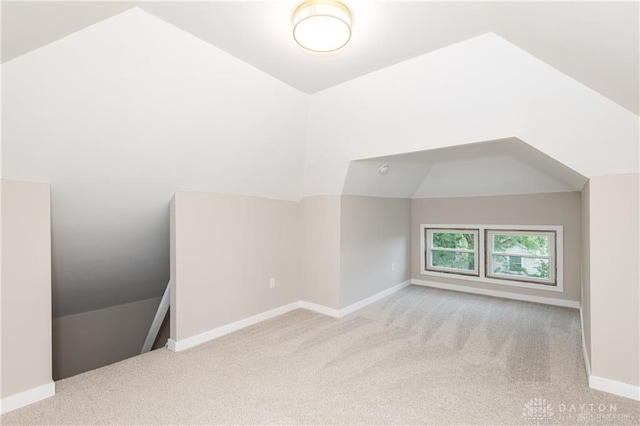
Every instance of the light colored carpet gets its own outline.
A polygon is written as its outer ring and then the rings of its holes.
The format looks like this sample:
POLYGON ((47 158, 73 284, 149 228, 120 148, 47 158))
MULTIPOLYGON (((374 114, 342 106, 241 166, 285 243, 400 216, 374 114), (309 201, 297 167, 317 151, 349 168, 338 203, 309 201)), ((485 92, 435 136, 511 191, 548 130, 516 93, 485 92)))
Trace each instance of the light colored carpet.
POLYGON ((578 312, 575 310, 411 286, 346 317, 335 319, 304 310, 297 310, 180 353, 163 349, 57 382, 57 396, 1 417, 2 424, 421 424, 603 424, 640 424, 640 403, 588 389, 583 364, 578 312), (525 404, 537 398, 547 399, 543 409, 525 411, 525 404))

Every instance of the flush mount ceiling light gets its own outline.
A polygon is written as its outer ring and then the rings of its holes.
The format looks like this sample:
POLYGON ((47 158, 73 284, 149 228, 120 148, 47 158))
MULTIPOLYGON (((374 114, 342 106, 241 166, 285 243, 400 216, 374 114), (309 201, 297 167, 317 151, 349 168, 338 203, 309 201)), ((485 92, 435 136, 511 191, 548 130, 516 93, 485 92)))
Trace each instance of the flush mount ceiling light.
POLYGON ((378 171, 381 175, 385 175, 388 174, 389 170, 389 166, 387 165, 382 165, 378 170, 378 171))
POLYGON ((339 49, 348 43, 351 37, 351 26, 352 20, 350 10, 342 3, 332 0, 310 0, 301 4, 295 11, 293 15, 293 37, 299 45, 306 49, 317 52, 329 52, 339 49))

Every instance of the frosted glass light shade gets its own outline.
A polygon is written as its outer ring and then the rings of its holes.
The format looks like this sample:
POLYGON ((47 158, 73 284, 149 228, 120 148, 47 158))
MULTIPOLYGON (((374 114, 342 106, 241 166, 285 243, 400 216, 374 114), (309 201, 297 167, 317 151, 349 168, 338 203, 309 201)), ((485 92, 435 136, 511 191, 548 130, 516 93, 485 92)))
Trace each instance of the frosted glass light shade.
POLYGON ((347 44, 351 37, 351 26, 352 20, 350 11, 344 4, 333 0, 311 0, 303 3, 295 10, 293 17, 293 36, 297 43, 306 49, 318 52, 327 52, 336 50, 347 44))

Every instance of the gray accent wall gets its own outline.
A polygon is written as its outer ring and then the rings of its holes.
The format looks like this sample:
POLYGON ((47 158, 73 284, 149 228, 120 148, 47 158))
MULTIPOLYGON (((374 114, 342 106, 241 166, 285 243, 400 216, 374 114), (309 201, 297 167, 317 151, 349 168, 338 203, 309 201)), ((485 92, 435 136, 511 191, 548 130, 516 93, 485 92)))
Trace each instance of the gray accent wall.
POLYGON ((588 359, 586 360, 589 364, 588 368, 591 369, 591 299, 590 264, 591 260, 590 245, 590 183, 587 181, 581 193, 581 249, 582 256, 581 263, 581 318, 585 349, 588 359))
POLYGON ((341 197, 336 195, 325 195, 304 198, 299 205, 298 234, 299 251, 298 258, 301 270, 300 283, 302 287, 301 296, 303 300, 336 309, 340 308, 340 267, 341 205, 341 197))
POLYGON ((174 196, 171 216, 172 226, 172 283, 171 338, 175 341, 182 340, 219 327, 299 300, 299 286, 297 238, 297 225, 298 203, 256 197, 190 192, 177 192, 174 196), (268 281, 275 277, 276 287, 271 289, 268 281))
POLYGON ((590 296, 589 327, 588 331, 591 347, 591 368, 592 376, 608 379, 635 386, 640 386, 640 271, 637 263, 640 258, 640 174, 623 174, 619 175, 600 176, 591 178, 589 185, 589 211, 590 257, 589 280, 590 296))
MULTIPOLYGON (((153 298, 88 312, 53 318, 53 379, 57 380, 108 365, 139 354, 159 304, 161 298, 153 298)), ((167 327, 159 333, 154 348, 163 347, 168 337, 167 327)))
POLYGON ((496 196, 476 197, 412 199, 412 277, 416 279, 477 288, 573 301, 580 301, 581 271, 581 192, 563 192, 559 193, 496 196), (445 278, 420 274, 420 224, 479 224, 514 225, 562 225, 564 229, 564 291, 560 292, 532 289, 496 284, 475 282, 452 278, 445 278))
POLYGON ((340 270, 340 306, 345 307, 371 296, 410 279, 411 273, 410 253, 411 247, 411 199, 374 197, 343 195, 341 199, 340 270))
POLYGON ((1 331, 0 335, 1 363, 0 395, 4 398, 52 383, 51 320, 51 237, 50 192, 49 184, 8 180, 2 180, 0 189, 2 210, 1 221, 1 294, 0 315, 1 331))

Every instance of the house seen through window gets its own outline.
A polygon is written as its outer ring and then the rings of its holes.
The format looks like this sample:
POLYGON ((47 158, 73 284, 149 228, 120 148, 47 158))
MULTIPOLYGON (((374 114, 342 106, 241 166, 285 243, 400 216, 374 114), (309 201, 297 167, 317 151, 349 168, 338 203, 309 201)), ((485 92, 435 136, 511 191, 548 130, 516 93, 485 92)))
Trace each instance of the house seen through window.
POLYGON ((510 231, 486 230, 487 262, 486 276, 501 279, 511 279, 551 284, 555 283, 555 232, 510 231))

